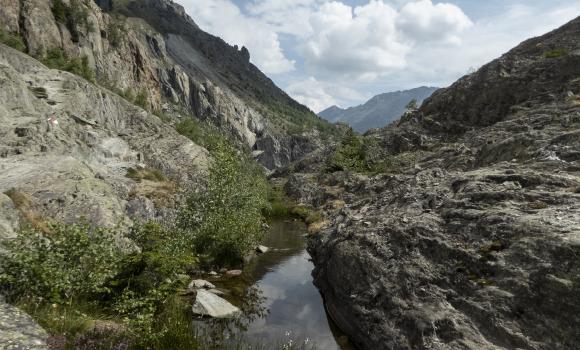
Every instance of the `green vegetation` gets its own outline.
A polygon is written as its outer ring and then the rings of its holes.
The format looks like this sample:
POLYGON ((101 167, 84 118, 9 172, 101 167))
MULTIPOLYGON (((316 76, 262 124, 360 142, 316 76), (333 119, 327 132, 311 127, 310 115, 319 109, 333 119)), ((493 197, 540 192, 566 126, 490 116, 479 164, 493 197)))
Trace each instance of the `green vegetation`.
POLYGON ((26 47, 21 37, 20 36, 11 34, 6 32, 0 28, 0 43, 4 44, 22 52, 26 50, 26 47))
POLYGON ((177 226, 185 235, 193 238, 193 244, 198 254, 210 257, 214 264, 223 265, 234 265, 241 262, 245 253, 254 247, 262 237, 263 231, 263 218, 262 214, 268 206, 267 196, 268 190, 268 184, 262 170, 246 155, 239 155, 234 146, 224 140, 214 140, 215 142, 208 147, 213 159, 205 191, 191 191, 188 196, 179 216, 177 226))
POLYGON ((416 99, 412 99, 405 107, 407 111, 412 111, 417 109, 418 107, 418 101, 416 99))
POLYGON ((44 234, 36 230, 23 230, 16 239, 5 242, 9 255, 0 255, 0 264, 3 268, 0 278, 0 285, 5 286, 4 293, 9 299, 20 298, 41 298, 54 303, 62 303, 74 297, 81 296, 89 298, 108 291, 106 282, 115 276, 120 258, 112 233, 104 229, 92 229, 85 224, 67 226, 63 225, 50 224, 50 234, 44 234))
POLYGON ((107 28, 107 38, 110 44, 115 47, 119 47, 122 43, 124 39, 126 30, 127 30, 126 25, 125 17, 118 14, 113 14, 107 28))
POLYGON ((132 179, 137 182, 141 182, 143 180, 153 181, 158 182, 162 182, 166 180, 162 172, 156 169, 139 169, 129 168, 126 173, 126 177, 132 179))
POLYGON ((89 12, 88 10, 81 0, 71 0, 68 5, 62 0, 53 0, 51 9, 56 21, 65 25, 71 34, 73 41, 78 42, 80 36, 78 28, 80 27, 87 32, 94 31, 94 27, 89 21, 89 12))
POLYGON ((67 71, 82 77, 91 82, 95 82, 95 75, 93 70, 89 66, 88 60, 87 56, 70 58, 63 49, 52 49, 43 57, 39 59, 49 68, 67 71))
POLYGON ((276 101, 267 102, 266 100, 262 100, 266 107, 257 107, 265 116, 269 116, 279 128, 291 135, 298 135, 313 130, 318 130, 322 138, 326 139, 339 136, 340 130, 334 125, 327 122, 305 108, 301 109, 294 107, 289 104, 276 101))
POLYGON ((544 53, 544 57, 547 58, 559 58, 565 56, 567 56, 569 53, 567 49, 563 48, 557 48, 552 50, 551 50, 544 53))
POLYGON ((327 164, 330 171, 341 171, 348 170, 358 172, 367 172, 371 170, 367 160, 366 150, 363 144, 361 136, 357 135, 351 128, 344 137, 339 147, 329 159, 327 164))

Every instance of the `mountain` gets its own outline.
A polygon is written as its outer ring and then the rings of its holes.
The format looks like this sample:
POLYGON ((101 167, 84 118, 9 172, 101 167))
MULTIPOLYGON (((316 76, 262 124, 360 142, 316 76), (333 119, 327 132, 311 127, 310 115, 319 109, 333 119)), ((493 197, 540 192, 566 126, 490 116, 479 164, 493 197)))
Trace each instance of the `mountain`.
MULTIPOLYGON (((219 38, 203 32, 179 5, 169 0, 122 1, 112 0, 83 1, 77 0, 63 1, 27 0, 5 2, 0 9, 0 66, 2 70, 2 89, 0 96, 0 200, 8 205, 10 201, 2 194, 16 189, 38 215, 71 224, 80 218, 78 208, 94 208, 82 214, 89 222, 104 227, 163 217, 169 212, 156 195, 177 199, 179 195, 170 186, 190 187, 203 177, 212 157, 203 146, 203 135, 214 133, 227 137, 243 152, 250 153, 266 168, 273 169, 289 163, 320 147, 322 140, 334 138, 338 130, 289 97, 251 63, 249 50, 229 45, 219 38), (145 188, 126 177, 128 169, 163 174, 166 188, 145 188)), ((0 236, 13 234, 14 220, 0 216, 0 236)))
POLYGON ((295 198, 320 209, 324 220, 310 229, 318 233, 310 240, 309 249, 315 265, 314 279, 325 299, 327 310, 340 328, 362 349, 576 349, 580 340, 580 302, 580 238, 580 17, 558 29, 538 38, 530 39, 447 88, 438 90, 416 111, 406 114, 399 123, 373 130, 362 136, 352 134, 338 146, 317 152, 295 165, 285 188, 295 198))
POLYGON ((414 99, 420 104, 434 92, 438 89, 430 87, 421 87, 409 90, 386 93, 375 96, 365 103, 361 105, 344 109, 336 106, 332 106, 317 114, 321 117, 331 122, 344 122, 350 125, 356 130, 360 132, 365 132, 370 129, 382 127, 398 119, 405 113, 407 104, 414 99))
POLYGON ((153 112, 178 116, 187 115, 214 125, 237 141, 241 147, 253 150, 257 160, 270 169, 283 165, 318 147, 321 134, 332 135, 335 129, 319 118, 307 108, 292 99, 250 62, 250 53, 246 48, 229 45, 219 38, 203 32, 179 5, 169 0, 137 0, 57 1, 53 7, 49 1, 28 0, 23 2, 11 1, 3 5, 0 11, 0 27, 3 32, 20 40, 26 53, 35 57, 62 56, 86 61, 86 71, 93 71, 97 84, 119 93, 139 98, 142 105, 153 112))

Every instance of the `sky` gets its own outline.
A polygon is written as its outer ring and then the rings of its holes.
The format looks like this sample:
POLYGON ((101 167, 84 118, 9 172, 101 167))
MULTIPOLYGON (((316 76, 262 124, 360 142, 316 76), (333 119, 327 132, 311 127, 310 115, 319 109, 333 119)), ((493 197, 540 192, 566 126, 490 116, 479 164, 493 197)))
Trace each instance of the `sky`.
POLYGON ((423 86, 445 87, 469 72, 498 57, 527 38, 541 35, 562 25, 580 15, 580 0, 335 0, 177 0, 203 30, 220 37, 232 45, 247 46, 251 55, 251 61, 291 96, 317 112, 333 105, 347 107, 360 104, 377 94, 423 86))

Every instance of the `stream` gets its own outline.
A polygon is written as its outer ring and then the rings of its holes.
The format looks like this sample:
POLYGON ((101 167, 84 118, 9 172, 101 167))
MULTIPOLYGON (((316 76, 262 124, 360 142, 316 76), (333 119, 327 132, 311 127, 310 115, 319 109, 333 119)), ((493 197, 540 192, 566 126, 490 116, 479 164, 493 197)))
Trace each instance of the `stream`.
POLYGON ((263 243, 270 250, 254 258, 245 268, 241 277, 218 277, 210 279, 218 288, 230 293, 224 297, 237 305, 241 305, 245 315, 227 326, 231 334, 245 342, 261 346, 281 347, 287 344, 299 348, 322 350, 349 350, 353 349, 345 335, 339 331, 327 315, 321 295, 314 285, 311 274, 313 266, 306 248, 306 228, 302 223, 289 221, 280 221, 273 223, 263 243))

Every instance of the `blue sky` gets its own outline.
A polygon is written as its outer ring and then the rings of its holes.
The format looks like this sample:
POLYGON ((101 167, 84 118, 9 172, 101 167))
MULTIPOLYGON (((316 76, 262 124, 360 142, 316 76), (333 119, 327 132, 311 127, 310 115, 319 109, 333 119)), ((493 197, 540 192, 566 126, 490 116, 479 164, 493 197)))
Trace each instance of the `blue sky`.
POLYGON ((247 46, 250 51, 252 62, 256 65, 293 97, 317 112, 334 104, 344 107, 360 104, 378 93, 407 89, 423 85, 442 87, 447 86, 466 73, 501 55, 525 39, 545 33, 580 15, 580 0, 334 0, 178 0, 202 29, 219 36, 231 44, 247 46))

